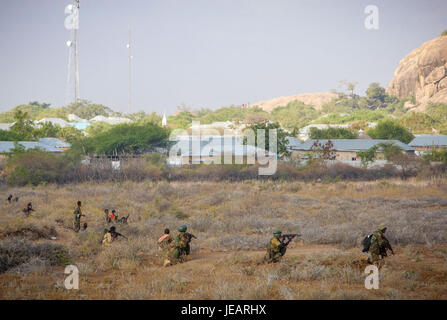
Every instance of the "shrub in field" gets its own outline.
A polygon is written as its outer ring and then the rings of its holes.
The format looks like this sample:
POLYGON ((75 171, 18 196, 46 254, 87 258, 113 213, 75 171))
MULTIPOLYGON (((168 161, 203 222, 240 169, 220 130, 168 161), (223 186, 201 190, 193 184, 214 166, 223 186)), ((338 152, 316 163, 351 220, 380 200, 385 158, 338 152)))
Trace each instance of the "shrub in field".
POLYGON ((59 157, 53 154, 36 149, 26 151, 18 152, 8 159, 6 166, 6 170, 8 175, 8 183, 16 185, 36 185, 44 183, 62 183, 67 174, 72 168, 72 164, 63 157, 59 157))
POLYGON ((14 239, 0 241, 0 274, 12 268, 17 267, 23 264, 28 263, 33 259, 39 259, 48 262, 48 264, 53 266, 58 265, 66 265, 71 262, 71 258, 66 248, 61 245, 47 242, 34 244, 26 241, 14 239))

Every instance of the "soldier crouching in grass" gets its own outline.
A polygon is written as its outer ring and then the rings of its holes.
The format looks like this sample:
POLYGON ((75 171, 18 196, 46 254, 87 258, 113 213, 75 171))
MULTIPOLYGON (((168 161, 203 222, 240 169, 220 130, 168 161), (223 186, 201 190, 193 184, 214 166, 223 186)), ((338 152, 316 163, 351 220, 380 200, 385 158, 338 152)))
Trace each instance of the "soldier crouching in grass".
POLYGON ((127 238, 123 235, 116 231, 116 230, 115 226, 112 226, 104 235, 102 242, 103 245, 107 246, 114 242, 119 236, 120 236, 126 239, 127 241, 127 238))
POLYGON ((275 263, 280 262, 282 258, 285 254, 287 249, 288 244, 296 237, 300 237, 300 234, 286 234, 282 235, 282 231, 278 230, 275 230, 272 237, 267 246, 267 253, 264 259, 269 263, 275 263))
POLYGON ((282 245, 280 238, 282 234, 282 231, 278 230, 273 231, 273 236, 269 242, 267 246, 267 253, 265 259, 266 259, 268 263, 275 263, 280 262, 282 257, 285 253, 286 251, 286 247, 282 245))
POLYGON ((187 225, 183 225, 178 228, 179 233, 175 236, 174 245, 169 256, 170 258, 170 264, 179 262, 181 263, 185 261, 185 257, 190 254, 190 243, 193 238, 198 239, 193 235, 187 232, 187 225))

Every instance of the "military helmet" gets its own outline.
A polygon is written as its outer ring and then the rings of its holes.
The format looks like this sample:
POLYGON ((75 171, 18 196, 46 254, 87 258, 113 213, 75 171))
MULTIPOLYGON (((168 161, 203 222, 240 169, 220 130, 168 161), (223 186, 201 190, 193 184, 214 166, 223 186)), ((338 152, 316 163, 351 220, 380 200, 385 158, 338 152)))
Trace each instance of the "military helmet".
POLYGON ((115 226, 112 226, 110 229, 110 231, 114 232, 116 230, 115 226))
POLYGON ((187 226, 185 225, 181 225, 178 229, 178 231, 182 232, 186 232, 187 230, 187 226))
POLYGON ((274 236, 280 236, 282 233, 282 231, 280 230, 275 230, 273 233, 274 236))
POLYGON ((386 225, 382 224, 381 223, 378 227, 379 232, 380 231, 384 231, 383 230, 387 229, 386 225))

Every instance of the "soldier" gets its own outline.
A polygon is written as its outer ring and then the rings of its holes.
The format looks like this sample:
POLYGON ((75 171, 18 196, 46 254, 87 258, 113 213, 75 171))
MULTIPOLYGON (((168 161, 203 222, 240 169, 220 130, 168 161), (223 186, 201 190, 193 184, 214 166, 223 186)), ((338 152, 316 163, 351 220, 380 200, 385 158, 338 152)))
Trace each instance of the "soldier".
POLYGON ((27 205, 27 207, 23 209, 23 213, 24 212, 26 216, 29 216, 31 212, 32 211, 36 211, 32 208, 32 204, 30 201, 27 205))
POLYGON ((12 198, 13 198, 12 194, 10 194, 7 199, 10 204, 12 202, 12 198))
POLYGON ((171 244, 173 240, 171 234, 170 236, 170 231, 167 227, 164 231, 164 233, 158 240, 159 250, 162 251, 171 244))
POLYGON ((116 222, 118 217, 116 213, 115 209, 112 209, 112 211, 109 217, 110 221, 112 222, 116 222))
POLYGON ((108 245, 109 245, 120 236, 124 237, 126 240, 127 238, 121 234, 117 232, 115 226, 112 226, 109 231, 105 233, 103 239, 102 244, 107 246, 108 245))
POLYGON ((159 251, 162 251, 164 255, 164 259, 163 266, 166 266, 171 265, 170 256, 173 246, 173 240, 171 235, 170 234, 170 229, 166 228, 163 235, 158 239, 158 247, 159 251))
POLYGON ((116 223, 126 224, 128 223, 128 219, 130 215, 129 213, 128 216, 122 217, 117 220, 116 219, 116 223))
POLYGON ((81 201, 77 201, 77 206, 74 211, 74 219, 73 228, 75 232, 79 232, 79 231, 81 227, 81 217, 84 216, 84 217, 86 216, 82 214, 81 207, 81 201))
POLYGON ((268 262, 269 263, 274 262, 272 263, 280 262, 283 255, 285 254, 286 250, 286 245, 285 247, 280 239, 282 233, 280 230, 276 230, 273 232, 273 236, 267 246, 267 253, 266 258, 268 262))
POLYGON ((368 260, 369 263, 375 263, 387 256, 387 250, 390 250, 394 256, 394 252, 388 240, 384 235, 387 229, 386 225, 379 225, 378 230, 374 232, 371 238, 371 244, 369 250, 371 256, 368 260))
POLYGON ((106 208, 104 211, 104 215, 106 223, 110 223, 111 221, 109 217, 109 209, 106 208))
POLYGON ((187 229, 186 225, 183 225, 178 228, 179 232, 175 238, 173 252, 172 251, 172 256, 175 261, 183 262, 184 260, 184 256, 189 255, 190 251, 190 244, 192 237, 196 238, 194 235, 187 233, 187 229))

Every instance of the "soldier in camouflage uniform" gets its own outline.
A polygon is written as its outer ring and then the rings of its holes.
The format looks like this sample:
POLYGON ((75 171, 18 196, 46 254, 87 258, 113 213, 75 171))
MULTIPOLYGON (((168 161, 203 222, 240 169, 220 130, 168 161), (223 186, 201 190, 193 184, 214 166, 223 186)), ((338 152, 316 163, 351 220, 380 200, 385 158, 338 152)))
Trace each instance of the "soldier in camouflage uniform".
POLYGON ((387 256, 387 248, 394 254, 393 250, 388 240, 384 235, 387 229, 387 227, 383 225, 380 225, 377 231, 374 232, 371 238, 371 244, 369 250, 371 256, 368 260, 369 263, 376 263, 380 260, 387 256))
POLYGON ((184 260, 184 256, 188 254, 189 254, 189 243, 187 238, 185 235, 187 229, 186 225, 183 225, 178 228, 179 233, 175 236, 174 244, 171 256, 173 261, 183 262, 184 260))
POLYGON ((81 217, 84 216, 84 217, 86 216, 82 214, 81 207, 81 201, 77 201, 77 206, 74 211, 74 219, 73 228, 75 232, 79 232, 79 231, 81 227, 81 217))
POLYGON ((280 239, 282 233, 280 230, 276 230, 273 232, 273 236, 267 246, 267 252, 266 259, 268 263, 274 262, 272 263, 280 262, 282 257, 285 253, 286 252, 286 248, 283 244, 280 239))

